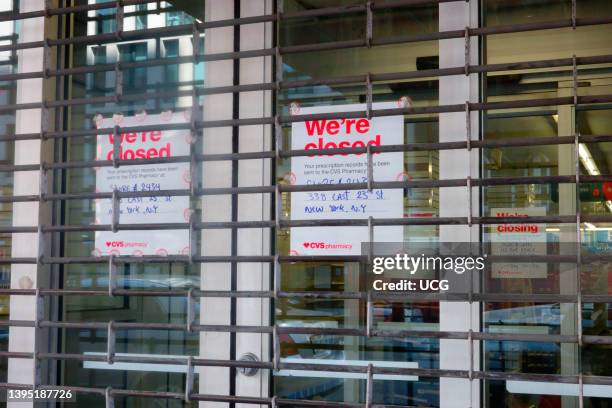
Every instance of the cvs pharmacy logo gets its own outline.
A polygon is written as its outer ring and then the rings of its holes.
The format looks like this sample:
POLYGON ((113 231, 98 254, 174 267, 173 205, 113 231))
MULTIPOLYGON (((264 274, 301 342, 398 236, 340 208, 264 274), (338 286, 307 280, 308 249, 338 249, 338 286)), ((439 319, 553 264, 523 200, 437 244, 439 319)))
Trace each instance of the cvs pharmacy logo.
POLYGON ((106 241, 106 246, 109 247, 124 247, 124 241, 106 241))
POLYGON ((304 242, 303 245, 306 248, 322 249, 325 248, 325 243, 323 242, 304 242))

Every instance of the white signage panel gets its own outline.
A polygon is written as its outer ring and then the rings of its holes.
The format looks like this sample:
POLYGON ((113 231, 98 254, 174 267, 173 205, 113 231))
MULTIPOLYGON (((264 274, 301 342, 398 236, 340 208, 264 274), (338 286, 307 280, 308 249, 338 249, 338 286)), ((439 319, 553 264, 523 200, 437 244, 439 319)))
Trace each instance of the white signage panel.
MULTIPOLYGON (((500 224, 492 225, 491 239, 492 255, 526 256, 546 255, 546 224, 518 223, 516 224, 500 224)), ((547 263, 529 263, 525 262, 507 263, 500 263, 494 262, 492 266, 492 278, 547 278, 547 263)), ((531 216, 546 216, 546 207, 528 207, 524 208, 491 208, 491 217, 512 217, 521 218, 531 216)))
MULTIPOLYGON (((295 150, 308 149, 328 149, 402 144, 404 140, 404 116, 387 116, 387 117, 310 120, 292 123, 291 148, 295 150)), ((291 220, 302 220, 374 218, 401 218, 403 214, 403 189, 375 189, 371 191, 364 189, 305 192, 291 193, 291 220)), ((291 174, 287 177, 294 185, 338 185, 350 183, 364 183, 368 182, 367 167, 367 154, 343 154, 293 157, 291 161, 291 174)), ((297 227, 291 229, 291 255, 355 255, 361 253, 361 243, 369 241, 368 228, 359 226, 342 227, 297 227)), ((375 181, 403 181, 407 176, 404 170, 402 152, 373 154, 373 173, 375 181)), ((364 111, 367 107, 363 104, 314 107, 299 109, 299 114, 314 114, 336 112, 364 111)), ((403 238, 403 226, 375 227, 375 240, 381 242, 401 242, 403 238)), ((399 107, 396 103, 374 104, 373 109, 388 109, 399 107)), ((294 107, 293 112, 298 113, 294 107)))
MULTIPOLYGON (((160 114, 142 114, 126 117, 116 115, 112 118, 97 118, 96 122, 97 128, 111 128, 118 124, 122 128, 136 126, 151 126, 152 130, 141 132, 120 132, 120 156, 121 160, 150 159, 181 156, 189 156, 191 137, 189 129, 173 130, 154 129, 156 125, 179 124, 189 122, 188 113, 176 112, 164 112, 160 114)), ((190 163, 163 163, 159 164, 127 165, 116 168, 111 166, 97 168, 96 181, 96 191, 101 192, 143 192, 190 188, 190 163)), ((95 244, 94 255, 172 255, 189 253, 189 234, 187 229, 179 230, 147 230, 99 231, 95 233, 95 244)), ((183 223, 189 220, 189 196, 145 196, 120 199, 120 224, 163 223, 183 223)), ((97 135, 97 160, 112 160, 114 137, 111 133, 97 135)), ((112 224, 112 200, 95 200, 96 224, 112 224)))

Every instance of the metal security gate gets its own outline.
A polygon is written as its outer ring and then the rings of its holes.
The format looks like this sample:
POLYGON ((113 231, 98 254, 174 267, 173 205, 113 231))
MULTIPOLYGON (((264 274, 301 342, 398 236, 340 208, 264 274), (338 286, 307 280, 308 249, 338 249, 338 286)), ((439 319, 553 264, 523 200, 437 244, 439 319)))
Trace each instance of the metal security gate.
MULTIPOLYGON (((77 394, 95 394, 110 407, 118 397, 134 397, 274 406, 373 407, 373 376, 377 374, 466 379, 471 381, 502 380, 548 381, 579 385, 579 400, 582 407, 584 384, 612 385, 612 377, 581 374, 534 374, 487 371, 475 365, 463 370, 334 365, 281 362, 280 336, 290 334, 311 334, 366 337, 452 339, 467 340, 470 345, 489 340, 611 345, 612 337, 583 335, 579 317, 577 334, 514 334, 479 331, 391 331, 372 327, 373 301, 394 300, 394 296, 374 293, 317 291, 299 292, 281 290, 280 271, 284 264, 306 262, 368 262, 371 256, 303 256, 280 253, 273 244, 268 254, 240 255, 235 244, 240 229, 270 230, 272 243, 277 232, 293 227, 360 226, 369 228, 371 237, 376 227, 395 225, 479 225, 527 223, 576 224, 577 255, 558 255, 541 258, 559 262, 575 262, 578 266, 595 261, 610 262, 610 254, 580 256, 581 223, 612 222, 610 214, 582 215, 579 208, 575 215, 533 216, 518 219, 472 215, 478 205, 469 200, 469 213, 462 217, 400 218, 301 221, 288 219, 282 213, 282 203, 291 192, 460 187, 471 197, 471 191, 490 186, 530 184, 537 185, 572 183, 578 192, 582 183, 602 183, 610 180, 610 175, 581 175, 578 151, 581 143, 612 142, 612 135, 569 134, 557 137, 492 140, 473 140, 469 114, 488 110, 566 105, 571 106, 611 103, 612 95, 578 95, 578 70, 585 65, 612 63, 612 54, 501 64, 470 64, 470 42, 495 34, 612 24, 612 16, 578 19, 574 0, 572 19, 490 27, 476 27, 416 35, 378 38, 372 34, 375 13, 390 9, 452 2, 447 0, 389 0, 284 13, 281 0, 273 13, 242 18, 238 6, 233 18, 148 29, 124 30, 124 19, 138 13, 125 11, 126 7, 151 4, 161 9, 160 1, 124 0, 80 5, 59 5, 48 1, 38 10, 0 13, 0 21, 35 21, 42 26, 56 28, 76 13, 115 9, 114 33, 57 38, 42 32, 40 40, 22 40, 0 46, 0 52, 39 51, 43 68, 0 75, 0 81, 31 81, 57 84, 56 95, 61 95, 61 79, 89 73, 113 73, 116 81, 113 95, 10 103, 0 107, 1 112, 30 111, 40 115, 40 130, 2 134, 0 141, 21 144, 39 140, 40 163, 3 164, 0 170, 11 175, 26 172, 41 174, 37 193, 4 195, 0 201, 17 207, 35 202, 38 213, 33 223, 14 221, 12 226, 1 226, 0 232, 14 237, 25 233, 37 240, 37 252, 24 256, 3 256, 0 262, 8 266, 28 265, 33 276, 30 286, 3 288, 0 293, 35 304, 33 318, 2 320, 2 326, 32 329, 19 333, 36 338, 31 351, 1 351, 1 356, 17 365, 32 361, 32 382, 0 384, 4 389, 28 389, 45 386, 73 389, 77 394), (525 146, 574 145, 575 174, 567 175, 427 180, 381 181, 335 185, 294 185, 277 183, 274 169, 282 160, 331 152, 324 150, 289 150, 283 144, 284 127, 300 120, 449 113, 466 113, 466 139, 461 141, 333 149, 336 154, 366 154, 371 175, 372 154, 390 152, 465 150, 525 146), (193 143, 190 156, 135 160, 120 159, 120 133, 125 131, 138 132, 155 130, 144 126, 62 130, 58 115, 62 109, 81 105, 191 97, 193 110, 188 124, 156 126, 161 130, 188 129, 196 139, 210 128, 231 128, 232 150, 226 153, 199 152, 193 143), (480 75, 484 73, 560 67, 573 70, 573 88, 571 96, 510 101, 485 102, 373 110, 373 85, 382 82, 435 77, 480 75), (283 57, 291 54, 449 39, 465 39, 465 65, 392 73, 370 73, 341 77, 283 80, 283 57), (366 374, 365 400, 360 403, 282 399, 275 396, 240 396, 233 385, 227 394, 201 394, 194 387, 194 371, 200 367, 226 367, 235 377, 237 369, 330 371, 366 374), (234 346, 236 333, 254 333, 270 336, 270 358, 263 361, 241 361, 235 351, 225 360, 192 357, 160 358, 116 355, 117 331, 154 330, 231 333, 234 346), (300 18, 319 18, 361 12, 365 19, 365 37, 353 40, 242 50, 236 41, 232 52, 200 53, 202 33, 230 27, 239 39, 241 26, 273 23, 278 37, 283 23, 300 18), (73 387, 62 384, 47 384, 49 361, 65 361, 184 365, 186 374, 184 392, 150 391, 96 387, 73 387), (238 298, 269 299, 272 315, 276 299, 357 299, 366 304, 366 325, 362 328, 281 327, 275 324, 237 325, 235 306, 238 298), (130 321, 84 322, 59 320, 52 312, 58 301, 71 296, 128 297, 165 296, 185 299, 186 321, 180 324, 130 321), (62 174, 103 167, 119 167, 143 164, 191 163, 191 188, 157 192, 61 192, 62 174), (68 256, 58 250, 62 234, 76 232, 187 229, 192 245, 188 254, 160 256, 68 256), (272 114, 246 118, 240 117, 239 99, 244 93, 270 91, 276 95, 285 90, 313 85, 356 85, 365 88, 366 111, 307 115, 287 115, 286 106, 270 107, 272 114), (230 290, 186 289, 126 289, 117 286, 118 267, 127 264, 158 264, 192 265, 230 263, 233 278, 230 290), (156 35, 192 36, 193 55, 64 68, 57 61, 67 47, 151 38, 156 35), (125 72, 142 67, 233 60, 233 84, 149 93, 123 93, 125 72), (231 196, 231 220, 204 221, 194 216, 199 208, 194 207, 188 222, 127 224, 119 221, 119 199, 153 196, 189 197, 193 206, 203 196, 231 196), (111 160, 55 161, 52 152, 68 139, 92 136, 107 132, 116 136, 111 160), (53 214, 70 201, 110 199, 114 209, 112 223, 105 225, 65 224, 53 214), (60 353, 58 344, 48 344, 60 329, 93 329, 106 331, 107 345, 104 355, 60 353), (107 269, 107 289, 60 288, 53 275, 64 265, 101 265, 107 269), (196 320, 196 309, 203 298, 231 299, 233 314, 229 325, 203 324, 196 320), (262 290, 239 290, 235 278, 239 264, 266 263, 272 272, 269 287, 262 290), (271 57, 276 68, 273 81, 242 84, 238 75, 240 63, 254 57, 271 57), (265 194, 273 205, 269 220, 240 221, 237 201, 242 194, 265 194), (246 160, 266 160, 272 168, 269 184, 243 187, 238 181, 238 165, 246 160), (243 153, 237 143, 241 127, 268 126, 272 133, 272 148, 243 153), (199 98, 212 95, 232 95, 232 118, 203 120, 199 98), (231 167, 231 187, 209 187, 203 183, 197 167, 209 162, 228 162, 231 167), (232 246, 230 255, 204 255, 197 246, 198 237, 205 241, 210 230, 230 230, 232 246)), ((576 294, 532 294, 466 293, 453 300, 471 303, 509 301, 573 303, 580 317, 584 302, 612 303, 612 295, 586 295, 579 286, 576 294)), ((429 294, 414 298, 434 302, 446 299, 443 294, 429 294)))

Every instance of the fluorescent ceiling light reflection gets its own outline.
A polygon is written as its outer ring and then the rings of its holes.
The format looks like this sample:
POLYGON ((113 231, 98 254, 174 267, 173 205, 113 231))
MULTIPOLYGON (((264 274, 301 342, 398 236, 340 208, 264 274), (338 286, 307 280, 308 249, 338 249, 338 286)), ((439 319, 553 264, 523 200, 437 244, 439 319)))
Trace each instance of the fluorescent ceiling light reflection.
POLYGON ((587 146, 581 143, 579 146, 579 156, 582 163, 587 170, 590 175, 601 175, 601 174, 587 146))

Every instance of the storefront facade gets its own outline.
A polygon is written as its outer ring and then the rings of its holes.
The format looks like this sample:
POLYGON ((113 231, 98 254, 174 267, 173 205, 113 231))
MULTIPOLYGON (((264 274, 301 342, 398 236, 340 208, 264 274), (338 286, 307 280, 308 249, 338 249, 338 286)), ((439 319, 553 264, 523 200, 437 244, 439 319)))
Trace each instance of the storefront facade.
MULTIPOLYGON (((92 0, 7 0, 0 8, 0 145, 2 262, 0 367, 1 389, 23 389, 53 385, 75 390, 78 406, 135 407, 359 406, 599 408, 612 402, 611 268, 612 212, 612 6, 607 0, 391 0, 370 2, 305 0, 98 1, 92 0), (360 242, 475 243, 484 248, 514 240, 556 260, 541 267, 497 269, 478 276, 462 294, 452 298, 439 294, 401 298, 371 292, 365 278, 369 259, 360 242), (355 173, 333 173, 340 160, 355 173)), ((34 403, 11 401, 9 407, 34 403)))

